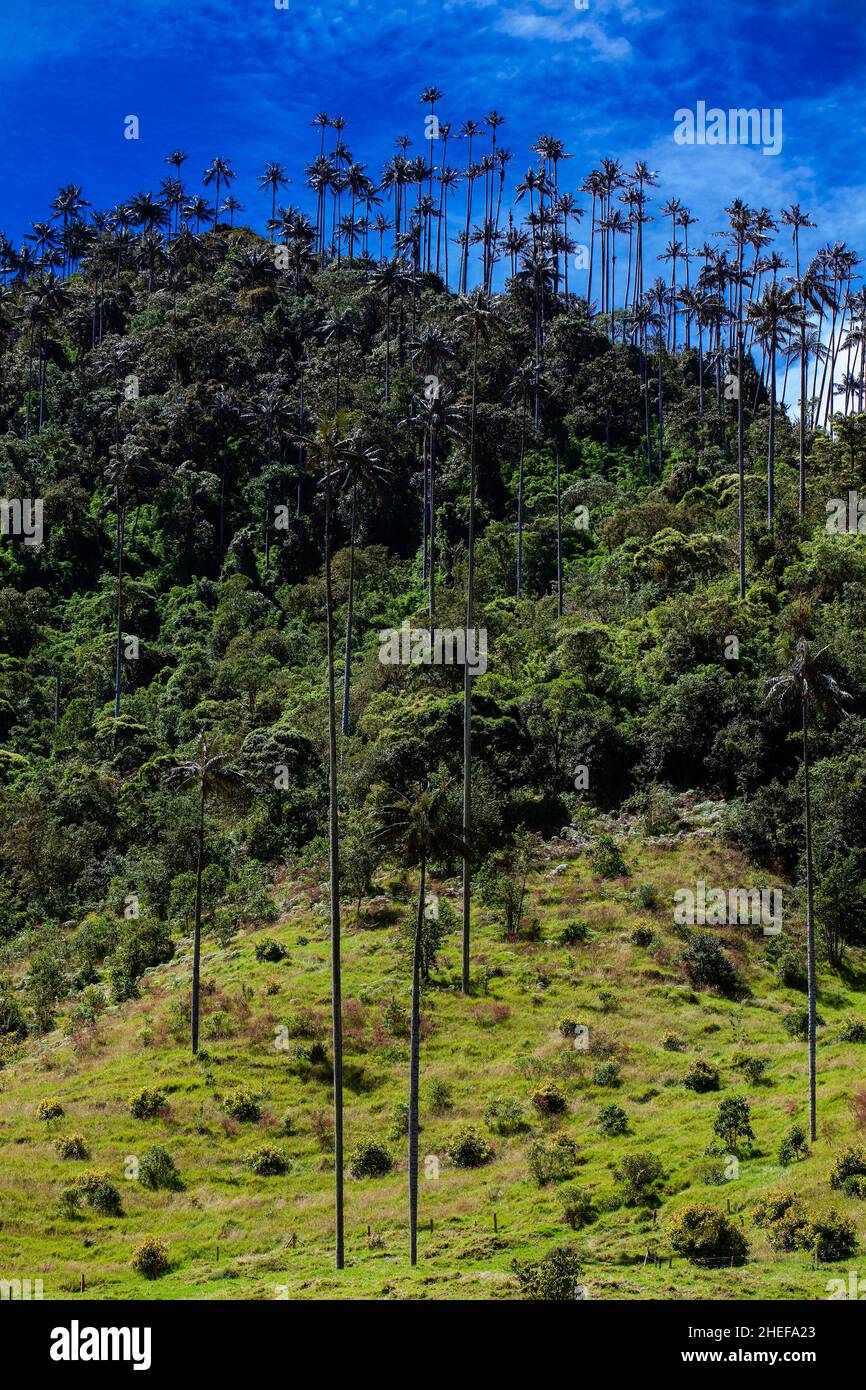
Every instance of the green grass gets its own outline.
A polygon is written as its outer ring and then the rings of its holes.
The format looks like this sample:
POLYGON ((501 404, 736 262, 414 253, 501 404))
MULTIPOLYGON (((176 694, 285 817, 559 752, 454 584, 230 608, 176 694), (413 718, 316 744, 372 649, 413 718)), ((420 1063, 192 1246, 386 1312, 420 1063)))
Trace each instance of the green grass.
MULTIPOLYGON (((817 1211, 834 1205, 866 1229, 866 1203, 831 1192, 828 1177, 834 1156, 859 1135, 849 1100, 861 1082, 866 1049, 833 1041, 843 1016, 866 1013, 862 960, 853 956, 847 974, 820 978, 819 1137, 808 1159, 784 1170, 775 1157, 785 1131, 806 1119, 806 1046, 789 1038, 781 1019, 804 996, 779 984, 764 958, 766 942, 757 928, 716 928, 746 977, 752 993, 740 1004, 690 989, 678 960, 684 945, 671 926, 673 891, 702 877, 715 884, 755 882, 750 866, 715 840, 695 836, 667 847, 628 841, 629 879, 607 882, 593 878, 584 856, 569 849, 553 858, 531 887, 543 939, 509 943, 481 910, 474 919, 472 998, 459 995, 459 938, 449 936, 423 1000, 420 1264, 409 1269, 404 1140, 387 1138, 396 1164, 385 1178, 346 1181, 346 1270, 333 1269, 333 1163, 313 1128, 332 1101, 328 1081, 296 1075, 277 1029, 302 1007, 320 1016, 328 1048, 329 992, 327 924, 321 884, 296 878, 279 886, 280 919, 221 948, 210 938, 204 952, 204 1055, 195 1062, 175 1024, 187 1005, 191 947, 184 941, 173 963, 147 973, 139 1000, 108 1010, 94 1028, 73 1038, 59 1031, 27 1043, 20 1059, 0 1074, 0 1277, 41 1278, 46 1299, 77 1295, 83 1273, 88 1298, 434 1298, 513 1298, 512 1258, 538 1258, 558 1242, 573 1241, 584 1259, 584 1278, 591 1299, 822 1298, 835 1267, 814 1268, 807 1253, 776 1257, 750 1218, 756 1200, 775 1186, 794 1186, 817 1211), (602 1209, 593 1223, 574 1233, 562 1221, 555 1186, 538 1188, 529 1176, 526 1153, 533 1138, 560 1127, 576 1141, 581 1161, 575 1178, 597 1203, 613 1195, 615 1163, 627 1152, 652 1149, 667 1173, 661 1210, 602 1209), (664 1220, 688 1200, 728 1206, 751 1240, 751 1261, 734 1270, 702 1270, 677 1257, 671 1267, 645 1262, 647 1250, 669 1256, 664 1220), (718 1100, 736 1092, 751 1099, 756 1143, 735 1181, 708 1187, 700 1174, 718 1100), (123 1217, 61 1216, 59 1193, 87 1168, 107 1169, 123 1195, 123 1217), (623 1083, 615 1090, 591 1085, 596 1060, 561 1036, 557 1024, 567 1014, 588 1025, 592 1045, 604 1034, 620 1056, 623 1083), (170 1151, 186 1184, 181 1192, 152 1192, 124 1176, 132 1159, 156 1142, 170 1151), (485 1168, 457 1170, 444 1157, 450 1133, 469 1122, 492 1138, 496 1155, 485 1168), (513 1097, 525 1104, 531 1128, 511 1137, 490 1136, 482 1117, 491 1099, 513 1097), (132 1248, 145 1233, 162 1237, 170 1245, 171 1269, 150 1282, 131 1269, 132 1248), (562 1120, 541 1120, 528 1102, 534 1083, 555 1076, 569 1096, 562 1120), (264 1142, 282 1147, 292 1162, 286 1176, 254 1178, 243 1157, 264 1142), (235 1123, 222 1111, 222 1097, 240 1085, 261 1093, 263 1114, 257 1123, 235 1123), (144 1085, 162 1088, 169 1102, 164 1116, 140 1122, 128 1114, 128 1097, 144 1085), (698 1057, 720 1068, 722 1091, 698 1096, 680 1082, 698 1057), (630 1133, 608 1140, 596 1128, 598 1110, 612 1100, 629 1113, 630 1133), (750 1086, 733 1064, 740 1052, 770 1058, 769 1084, 750 1086), (82 1133, 91 1153, 84 1162, 59 1159, 53 1137, 82 1133), (591 923, 591 940, 571 948, 555 944, 560 926, 579 917, 591 923), (434 1076, 452 1084, 453 1109, 436 1116, 425 1102, 434 1076), (253 950, 264 934, 288 947, 288 961, 259 964, 253 950), (58 1097, 66 1114, 48 1130, 35 1113, 45 1097, 58 1097), (656 884, 658 908, 633 907, 629 894, 640 881, 656 884), (631 932, 640 924, 652 926, 656 941, 646 949, 631 944, 631 932), (224 1013, 228 1036, 211 1039, 208 1018, 224 1013), (683 1052, 663 1049, 668 1032, 684 1039, 683 1052), (439 1177, 425 1177, 425 1158, 438 1158, 439 1177), (612 1010, 599 1001, 602 990, 615 996, 612 1010), (295 1132, 279 1133, 287 1110, 295 1132)), ((343 955, 346 1014, 346 1152, 364 1134, 388 1135, 394 1104, 406 1098, 408 1044, 383 1026, 384 1005, 394 997, 408 1010, 408 958, 395 924, 355 926, 346 906, 343 955)))

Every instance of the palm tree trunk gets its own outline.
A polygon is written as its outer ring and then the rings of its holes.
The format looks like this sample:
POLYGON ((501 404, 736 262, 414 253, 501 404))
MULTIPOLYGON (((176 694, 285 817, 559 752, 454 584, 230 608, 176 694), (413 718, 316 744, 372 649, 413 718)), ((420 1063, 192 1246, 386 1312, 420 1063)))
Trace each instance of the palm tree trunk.
POLYGON ((431 639, 435 618, 435 476, 436 454, 436 434, 435 429, 431 428, 430 435, 430 466, 429 489, 429 554, 428 593, 428 608, 431 639))
POLYGON ((122 632, 123 610, 123 561, 124 539, 124 516, 118 492, 116 496, 116 517, 117 569, 115 674, 115 704, 114 717, 119 720, 121 709, 122 632))
POLYGON ((739 588, 740 598, 744 599, 746 595, 746 557, 745 524, 744 437, 744 417, 743 384, 744 362, 742 325, 738 330, 738 353, 737 376, 738 388, 737 421, 738 479, 738 537, 739 559, 739 588))
POLYGON ((426 875, 426 855, 422 853, 420 867, 419 898, 413 948, 409 1088, 408 1174, 410 1241, 410 1264, 415 1267, 417 1260, 419 1109, 420 1019, 420 968, 425 901, 426 875))
POLYGON ((523 532, 524 510, 524 474, 526 419, 526 398, 524 390, 522 402, 521 417, 521 434, 518 483, 517 538, 517 574, 516 595, 519 600, 522 593, 523 565, 523 532))
POLYGON ((202 911, 202 881, 204 850, 204 826, 206 787, 206 777, 204 765, 200 771, 201 778, 200 799, 197 839, 197 859, 194 916, 193 960, 191 1002, 191 1036, 192 1054, 197 1056, 199 1037, 200 989, 201 923, 202 911))
POLYGON ((559 454, 557 449, 556 458, 556 505, 557 527, 557 606, 558 616, 563 616, 563 562, 562 539, 561 488, 559 454))
POLYGON ((335 691, 333 601, 331 567, 331 510, 330 485, 325 483, 325 565, 328 695, 329 803, 329 872, 331 927, 331 956, 334 1113, 335 1212, 336 1216, 335 1247, 336 1268, 342 1269, 344 1265, 343 1142, 343 1100, 340 936, 339 855, 337 789, 336 703, 335 691))
MULTIPOLYGON (((469 847, 471 840, 472 807, 471 800, 471 681, 468 661, 464 661, 463 736, 463 805, 462 824, 463 840, 467 851, 464 855, 462 869, 462 992, 468 995, 470 984, 470 913, 471 903, 469 847)), ((466 641, 468 647, 470 631, 474 622, 474 559, 476 491, 475 442, 477 391, 478 324, 476 320, 474 332, 470 443, 470 479, 469 524, 467 568, 466 641)))
POLYGON ((808 1031, 810 1114, 810 1138, 813 1143, 817 1138, 816 1122, 816 958, 813 901, 812 835, 807 700, 802 700, 802 748, 804 779, 804 810, 806 845, 807 952, 808 1031))
POLYGON ((349 706, 351 647, 353 618, 355 547, 356 496, 357 484, 353 482, 350 539, 350 558, 347 612, 345 633, 341 731, 344 737, 349 734, 349 706))
POLYGON ((769 348, 770 388, 770 409, 768 433, 767 515, 768 521, 768 530, 772 530, 774 522, 775 492, 774 460, 775 446, 775 415, 776 393, 776 341, 774 333, 771 337, 769 348))

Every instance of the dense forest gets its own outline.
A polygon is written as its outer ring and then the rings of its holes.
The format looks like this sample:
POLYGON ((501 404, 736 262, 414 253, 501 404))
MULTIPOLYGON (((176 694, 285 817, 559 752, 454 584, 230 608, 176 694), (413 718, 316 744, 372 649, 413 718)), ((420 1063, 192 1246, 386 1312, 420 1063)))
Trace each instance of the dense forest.
MULTIPOLYGON (((584 178, 554 136, 539 138, 524 176, 514 179, 498 113, 451 130, 433 88, 420 154, 404 139, 377 178, 349 152, 343 118, 315 117, 306 169, 310 212, 283 203, 288 171, 273 162, 259 176, 273 214, 261 231, 244 225, 230 161, 218 157, 197 181, 181 150, 167 154, 163 182, 109 211, 92 209, 81 186, 66 185, 18 246, 0 237, 0 780, 0 1049, 8 1091, 17 1065, 67 1020, 79 1031, 114 1006, 137 1006, 148 977, 191 940, 185 1046, 198 1053, 202 950, 237 946, 252 927, 277 920, 275 901, 286 882, 321 882, 327 917, 337 1263, 343 1265, 343 1028, 340 931, 361 931, 395 872, 410 876, 403 923, 411 1260, 416 1256, 424 1000, 436 989, 477 997, 484 968, 474 937, 479 911, 515 944, 538 936, 528 892, 553 845, 589 856, 602 878, 626 880, 629 843, 676 844, 684 805, 709 805, 714 835, 757 884, 785 882, 785 930, 764 949, 805 1003, 799 1088, 811 1141, 822 1110, 817 977, 848 984, 866 934, 866 566, 860 493, 866 450, 864 302, 854 251, 821 235, 801 207, 752 209, 736 198, 704 229, 649 167, 605 159, 584 178), (670 228, 665 252, 650 259, 643 231, 652 220, 670 228), (441 969, 446 929, 457 952, 447 978, 441 969), (441 917, 430 911, 428 875, 440 883, 441 917)), ((725 940, 685 932, 693 984, 735 999, 725 940)), ((520 1266, 529 1297, 552 1271, 520 1266)))

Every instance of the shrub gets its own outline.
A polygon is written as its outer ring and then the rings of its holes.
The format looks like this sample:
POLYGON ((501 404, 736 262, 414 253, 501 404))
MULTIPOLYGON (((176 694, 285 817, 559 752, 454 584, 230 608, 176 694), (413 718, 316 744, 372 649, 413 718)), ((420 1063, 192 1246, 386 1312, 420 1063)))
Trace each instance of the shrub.
POLYGON ((856 1228, 852 1221, 838 1214, 834 1209, 822 1216, 811 1218, 804 1234, 804 1245, 815 1252, 820 1261, 834 1262, 850 1258, 858 1250, 858 1238, 856 1228))
POLYGON ((697 933, 691 939, 681 958, 692 986, 714 988, 730 998, 741 992, 742 986, 736 967, 714 937, 708 933, 697 933))
POLYGON ((748 1256, 748 1243, 745 1237, 724 1213, 707 1204, 693 1203, 681 1209, 668 1223, 668 1232, 672 1248, 697 1265, 713 1265, 723 1263, 741 1264, 748 1256))
POLYGON ((89 1156, 83 1136, 76 1134, 57 1137, 54 1142, 55 1149, 60 1159, 83 1160, 89 1156))
POLYGON ((583 920, 566 924, 559 932, 557 940, 560 945, 571 946, 587 941, 590 934, 589 924, 583 920))
POLYGON ((99 1170, 91 1170, 79 1175, 76 1185, 86 1203, 94 1210, 103 1215, 116 1216, 122 1215, 122 1206, 119 1191, 111 1182, 107 1173, 99 1170))
POLYGON ((698 1093, 704 1093, 718 1090, 720 1085, 719 1071, 711 1064, 702 1060, 697 1060, 683 1078, 683 1086, 698 1093))
POLYGON ((683 1039, 677 1035, 672 1033, 666 1034, 662 1045, 665 1050, 675 1052, 683 1051, 686 1045, 683 1039))
POLYGON ((805 1131, 801 1125, 794 1125, 781 1142, 778 1153, 779 1161, 784 1167, 807 1156, 809 1150, 805 1131))
POLYGON ((578 1026, 578 1021, 568 1014, 560 1019, 558 1025, 558 1030, 563 1037, 572 1038, 576 1037, 578 1026))
POLYGON ((393 1160, 389 1150, 375 1139, 367 1138, 358 1142, 352 1151, 349 1160, 349 1171, 354 1178, 379 1177, 386 1175, 393 1167, 393 1160))
POLYGON ((409 1120, 410 1116, 408 1103, 403 1100, 396 1102, 392 1110, 392 1115, 389 1136, 396 1140, 406 1137, 409 1132, 409 1120))
POLYGON ((611 1137, 623 1135, 629 1132, 629 1123, 627 1114, 623 1108, 614 1102, 602 1107, 597 1117, 597 1125, 602 1133, 611 1137))
POLYGON ((656 885, 650 882, 641 882, 634 888, 633 898, 637 906, 645 910, 652 911, 658 906, 658 891, 656 885))
POLYGON ((575 1182, 564 1182, 557 1191, 557 1197, 562 1210, 563 1218, 573 1231, 593 1221, 594 1213, 591 1197, 575 1182))
POLYGON ((139 1182, 145 1187, 151 1190, 165 1189, 170 1190, 179 1190, 182 1186, 181 1179, 172 1156, 165 1148, 154 1145, 145 1150, 141 1157, 139 1165, 139 1182))
POLYGON ((741 1096, 732 1096, 720 1101, 713 1127, 714 1132, 731 1151, 736 1153, 739 1143, 755 1140, 751 1124, 751 1112, 748 1100, 741 1096))
POLYGON ((226 1095, 223 1100, 223 1109, 230 1118, 240 1122, 255 1122, 261 1118, 260 1098, 257 1093, 245 1088, 237 1088, 226 1095))
POLYGON ((519 1286, 521 1295, 524 1299, 536 1301, 574 1301, 579 1295, 579 1280, 581 1265, 577 1254, 567 1246, 554 1248, 539 1262, 523 1262, 513 1260, 511 1267, 519 1286))
MULTIPOLYGON (((809 1013, 808 1008, 804 1007, 790 1012, 783 1018, 783 1026, 792 1038, 803 1041, 808 1040, 809 1024, 809 1013)), ((823 1025, 824 1021, 822 1017, 816 1013, 816 1028, 823 1025)))
POLYGON ((75 1187, 67 1187, 62 1190, 60 1200, 60 1215, 69 1220, 77 1219, 80 1215, 80 1206, 83 1194, 75 1187))
POLYGON ((255 956, 257 961, 275 963, 287 959, 289 952, 275 939, 265 936, 255 945, 255 956))
POLYGON ((128 1103, 128 1112, 136 1119, 148 1119, 156 1117, 166 1102, 166 1096, 161 1090, 154 1088, 143 1088, 131 1096, 128 1103))
POLYGON ((866 1020, 851 1018, 845 1020, 840 1033, 840 1040, 849 1043, 866 1043, 866 1020))
POLYGON ((484 1115, 484 1121, 490 1129, 501 1135, 515 1134, 524 1131, 527 1127, 527 1123, 522 1105, 516 1099, 503 1098, 490 1102, 484 1115))
POLYGON ((614 1178, 622 1190, 622 1198, 626 1205, 632 1206, 649 1205, 655 1198, 657 1189, 664 1177, 664 1171, 660 1160, 650 1152, 626 1155, 614 1169, 614 1178))
POLYGON ((614 1059, 608 1059, 594 1068, 592 1075, 592 1084, 601 1087, 617 1088, 621 1083, 621 1071, 619 1063, 614 1059))
POLYGON ((596 840, 590 853, 590 861, 595 874, 603 878, 613 878, 626 876, 629 870, 621 850, 615 839, 610 834, 602 834, 596 840))
POLYGON ((766 1080, 766 1074, 770 1067, 770 1059, 761 1057, 744 1056, 736 1061, 737 1068, 745 1075, 748 1081, 757 1086, 763 1084, 766 1080))
POLYGON ((454 1165, 461 1168, 475 1168, 485 1165, 493 1156, 494 1151, 488 1140, 472 1126, 463 1126, 451 1139, 446 1150, 447 1155, 454 1165))
POLYGON ((410 1030, 410 1024, 408 1012, 402 1004, 395 998, 391 998, 386 1005, 383 1016, 383 1021, 386 1029, 395 1037, 408 1038, 410 1030))
POLYGON ((563 1113, 566 1108, 566 1098, 559 1086, 554 1081, 547 1081, 533 1091, 531 1095, 531 1103, 540 1115, 550 1116, 563 1113))
POLYGON ((632 931, 630 939, 632 944, 638 947, 647 948, 652 945, 655 938, 655 933, 649 926, 638 926, 632 931))
POLYGON ((64 1109, 61 1103, 54 1098, 48 1098, 39 1102, 36 1111, 36 1116, 39 1121, 49 1123, 63 1117, 65 1113, 64 1109))
POLYGON ((544 1186, 551 1182, 561 1182, 573 1177, 578 1161, 577 1149, 574 1141, 564 1134, 558 1134, 552 1137, 536 1139, 529 1147, 528 1156, 528 1165, 531 1176, 539 1186, 544 1186))
POLYGON ((450 1083, 442 1078, 434 1078, 430 1083, 428 1091, 428 1103, 432 1113, 441 1114, 446 1112, 453 1106, 453 1089, 450 1083))
POLYGON ((765 1230, 771 1246, 776 1250, 789 1253, 808 1246, 808 1220, 801 1198, 796 1194, 779 1190, 770 1193, 757 1204, 753 1216, 756 1225, 765 1230))
POLYGON ((856 1146, 851 1146, 838 1157, 831 1171, 830 1180, 831 1187, 836 1190, 841 1189, 850 1195, 862 1198, 866 1196, 866 1149, 856 1146))
POLYGON ((244 1160, 246 1164, 256 1176, 277 1176, 282 1175, 289 1171, 289 1162, 283 1151, 271 1146, 264 1145, 249 1152, 244 1160))
POLYGON ((169 1252, 168 1245, 160 1239, 152 1236, 146 1236, 134 1248, 131 1264, 133 1269, 138 1273, 149 1279, 153 1279, 167 1272, 169 1265, 169 1252))

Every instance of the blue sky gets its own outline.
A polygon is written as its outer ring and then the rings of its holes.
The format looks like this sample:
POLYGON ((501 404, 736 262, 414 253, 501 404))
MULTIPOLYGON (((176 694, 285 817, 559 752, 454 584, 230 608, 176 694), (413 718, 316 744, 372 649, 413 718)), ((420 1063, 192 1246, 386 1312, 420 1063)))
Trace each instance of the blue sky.
MULTIPOLYGON (((513 151, 518 174, 530 163, 529 144, 543 131, 556 133, 573 155, 560 182, 574 188, 603 155, 619 156, 628 168, 641 156, 661 175, 660 194, 677 193, 701 220, 692 235, 700 240, 723 225, 722 207, 735 195, 773 210, 798 199, 819 223, 818 236, 866 247, 866 178, 862 149, 866 110, 866 43, 861 3, 735 0, 703 6, 676 0, 590 0, 584 12, 571 0, 414 0, 411 4, 372 0, 290 0, 287 12, 270 0, 88 0, 83 7, 56 0, 21 5, 8 2, 0 15, 1 225, 17 242, 31 220, 42 216, 60 183, 78 182, 94 205, 108 208, 139 189, 156 188, 168 171, 162 157, 178 145, 190 154, 184 173, 191 183, 216 153, 230 158, 239 176, 233 190, 247 209, 242 219, 262 227, 269 200, 256 190, 256 176, 269 158, 281 161, 295 181, 287 197, 304 204, 303 165, 318 149, 310 118, 319 108, 347 117, 346 142, 375 175, 402 132, 424 149, 420 91, 431 82, 445 90, 442 115, 456 126, 495 107, 508 118, 498 138, 513 151), (782 108, 784 144, 777 158, 748 147, 677 146, 673 140, 674 112, 701 100, 710 105, 782 108), (131 113, 140 117, 140 140, 123 139, 123 119, 131 113)), ((458 143, 448 150, 460 164, 464 152, 458 143)))

